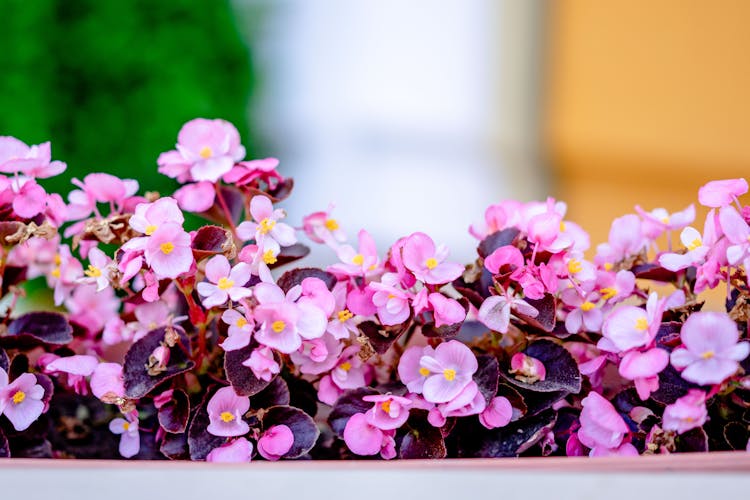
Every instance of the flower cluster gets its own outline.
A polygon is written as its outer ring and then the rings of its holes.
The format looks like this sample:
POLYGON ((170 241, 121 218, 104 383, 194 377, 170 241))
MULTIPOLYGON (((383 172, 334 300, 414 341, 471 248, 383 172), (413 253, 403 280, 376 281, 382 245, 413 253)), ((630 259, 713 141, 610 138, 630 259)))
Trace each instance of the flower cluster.
POLYGON ((158 156, 158 170, 181 184, 171 196, 139 192, 139 182, 97 172, 76 180, 67 198, 49 193, 36 181, 62 173, 67 165, 51 159, 50 143, 30 147, 12 136, 0 139, 0 456, 169 458, 230 462, 308 458, 416 458, 581 455, 599 456, 747 449, 750 432, 750 343, 747 336, 750 317, 750 208, 739 201, 749 188, 745 179, 713 181, 700 188, 697 199, 708 211, 702 232, 695 228, 695 205, 678 212, 638 207, 613 222, 608 241, 592 249, 586 231, 565 217, 566 205, 553 199, 528 203, 508 201, 488 207, 481 222, 468 229, 478 242, 476 260, 466 265, 451 260, 447 247, 421 231, 402 237, 383 252, 365 229, 352 242, 329 208, 303 217, 296 227, 276 204, 290 194, 294 182, 279 173, 277 159, 247 160, 237 129, 223 120, 195 119, 182 126, 175 149, 158 156), (334 263, 324 268, 289 266, 309 252, 304 240, 329 248, 334 263), (702 292, 717 288, 726 298, 724 311, 705 311, 702 292), (184 212, 204 217, 210 224, 191 230, 184 212))

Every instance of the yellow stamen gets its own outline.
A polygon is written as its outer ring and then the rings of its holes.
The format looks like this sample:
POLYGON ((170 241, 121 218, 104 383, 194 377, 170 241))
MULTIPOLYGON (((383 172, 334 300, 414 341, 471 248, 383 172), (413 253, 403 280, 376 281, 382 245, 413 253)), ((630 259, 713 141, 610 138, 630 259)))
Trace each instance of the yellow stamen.
POLYGON ((88 268, 84 273, 86 276, 96 278, 101 277, 102 273, 101 269, 92 265, 89 265, 88 268))
POLYGON ((560 232, 565 232, 566 230, 566 226, 565 222, 561 220, 559 227, 560 232))
POLYGON ((130 427, 130 423, 128 422, 124 422, 123 425, 123 429, 126 431, 128 431, 130 427))
POLYGON ((607 263, 604 264, 604 269, 607 271, 611 271, 613 268, 614 267, 612 263, 607 262, 607 263))
POLYGON ((235 417, 231 412, 225 411, 220 414, 220 417, 223 422, 227 423, 231 422, 236 419, 235 418, 235 417))
POLYGON ((157 229, 157 226, 155 225, 150 225, 145 228, 145 234, 148 236, 152 235, 157 229))
POLYGON ((349 362, 347 361, 338 366, 346 372, 350 371, 352 367, 352 364, 349 362))
POLYGON ((419 374, 425 377, 429 375, 430 373, 430 372, 427 368, 423 367, 422 366, 419 370, 419 374))
POLYGON ((264 218, 260 223, 259 225, 259 229, 261 233, 262 234, 266 234, 270 232, 275 227, 276 223, 276 221, 268 218, 264 218))
POLYGON ((241 317, 236 321, 235 325, 239 328, 242 328, 248 324, 247 318, 241 317))
POLYGON ((230 280, 226 277, 223 277, 218 280, 217 287, 221 290, 227 290, 233 287, 234 285, 234 281, 230 280))
POLYGON ((61 270, 59 266, 57 267, 56 267, 51 271, 51 275, 56 278, 60 278, 61 274, 61 270))
POLYGON ((446 369, 442 372, 446 380, 450 382, 454 380, 456 376, 456 371, 453 369, 446 369))
POLYGON ((26 396, 25 392, 21 391, 18 391, 13 395, 12 402, 17 405, 20 404, 25 400, 26 396))
POLYGON ((581 304, 580 308, 585 312, 589 311, 595 308, 596 306, 595 304, 589 301, 587 301, 582 304, 581 304))
POLYGON ((646 318, 645 317, 641 317, 636 320, 635 326, 636 330, 641 331, 646 331, 648 328, 648 322, 646 318))
POLYGON ((670 220, 669 217, 664 217, 660 219, 661 222, 666 225, 669 224, 670 220))
POLYGON ((430 270, 434 269, 438 265, 438 261, 433 257, 429 257, 425 262, 425 266, 430 270))
POLYGON ((579 260, 575 259, 571 259, 568 263, 568 264, 567 268, 570 275, 575 274, 581 272, 583 269, 582 263, 579 260))
POLYGON ((213 153, 212 149, 208 146, 204 146, 204 147, 200 149, 199 154, 203 159, 206 159, 211 157, 213 153))
POLYGON ((174 250, 175 246, 172 242, 165 242, 160 245, 160 249, 165 255, 169 255, 174 250))
POLYGON ((265 263, 269 265, 275 264, 277 261, 277 259, 273 252, 274 251, 270 249, 264 252, 262 257, 264 262, 265 263))
POLYGON ((688 251, 692 251, 702 246, 703 244, 701 239, 699 238, 695 238, 687 247, 688 251))
POLYGON ((715 356, 715 352, 711 350, 705 352, 700 356, 704 359, 710 359, 714 357, 715 356))
POLYGON ((601 295, 603 300, 607 300, 613 297, 617 294, 617 290, 615 288, 609 287, 605 287, 600 290, 601 295))
POLYGON ((391 401, 389 400, 382 402, 381 405, 382 410, 386 413, 390 413, 390 411, 391 401))
POLYGON ((277 320, 273 322, 271 326, 272 330, 276 333, 281 333, 286 327, 286 323, 282 320, 277 320))
POLYGON ((338 230, 340 226, 339 226, 338 222, 334 219, 327 219, 324 224, 327 229, 331 231, 333 231, 338 230))
POLYGON ((341 323, 343 323, 347 321, 353 317, 354 315, 348 309, 344 309, 344 310, 338 312, 338 318, 341 323))
POLYGON ((364 256, 361 254, 356 254, 351 260, 352 263, 356 265, 362 265, 364 261, 364 256))
POLYGON ((56 266, 60 266, 61 264, 62 259, 60 254, 56 254, 54 257, 54 263, 56 266))

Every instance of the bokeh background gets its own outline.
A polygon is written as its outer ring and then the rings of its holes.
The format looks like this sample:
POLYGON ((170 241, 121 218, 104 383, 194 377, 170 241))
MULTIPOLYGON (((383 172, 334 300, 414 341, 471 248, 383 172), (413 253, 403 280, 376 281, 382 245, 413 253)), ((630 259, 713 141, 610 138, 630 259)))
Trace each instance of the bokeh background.
POLYGON ((0 0, 0 132, 33 143, 52 140, 54 158, 68 162, 67 177, 51 187, 67 191, 69 178, 100 170, 139 179, 143 189, 171 192, 173 181, 156 173, 156 156, 173 146, 181 124, 194 117, 222 117, 236 124, 251 157, 279 156, 282 173, 297 178, 296 194, 284 205, 296 225, 304 214, 336 204, 334 213, 353 237, 361 226, 370 229, 383 250, 399 236, 420 229, 451 245, 455 257, 469 259, 474 255, 467 225, 481 219, 485 205, 506 198, 529 200, 551 195, 568 201, 570 218, 583 222, 596 244, 606 238, 611 218, 632 211, 635 204, 679 210, 695 200, 698 186, 710 179, 750 174, 750 29, 750 2, 739 0, 557 0, 211 0, 0 0))

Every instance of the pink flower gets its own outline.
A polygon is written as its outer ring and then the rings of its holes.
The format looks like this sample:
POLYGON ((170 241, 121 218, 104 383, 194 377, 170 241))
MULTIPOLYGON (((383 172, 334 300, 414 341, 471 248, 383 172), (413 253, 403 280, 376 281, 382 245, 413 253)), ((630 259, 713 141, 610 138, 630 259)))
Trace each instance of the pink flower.
POLYGON ((317 243, 325 243, 333 248, 337 248, 339 244, 346 241, 346 235, 341 229, 338 221, 331 217, 332 206, 330 206, 327 211, 323 211, 315 212, 303 218, 303 230, 310 240, 317 243))
POLYGON ((22 177, 11 179, 5 182, 5 189, 2 188, 4 177, 0 179, 0 191, 7 190, 11 190, 13 199, 12 206, 15 214, 22 218, 31 218, 44 211, 46 205, 47 195, 45 190, 32 178, 22 177))
POLYGON ((685 227, 681 233, 680 237, 681 241, 688 251, 683 254, 677 253, 666 253, 659 256, 659 264, 666 269, 673 271, 677 271, 703 262, 711 247, 711 244, 705 244, 701 235, 697 230, 692 227, 685 227))
POLYGON ((368 422, 372 425, 382 430, 392 430, 401 427, 407 420, 409 416, 409 407, 413 402, 407 398, 388 394, 385 395, 379 395, 363 396, 363 401, 375 403, 373 407, 365 413, 368 422))
POLYGON ((408 319, 411 312, 409 304, 410 294, 400 288, 399 279, 397 273, 385 273, 382 277, 380 282, 371 282, 368 287, 375 292, 372 296, 372 302, 377 309, 378 317, 383 325, 395 325, 403 323, 408 319))
POLYGON ((368 380, 368 374, 369 366, 362 362, 358 354, 360 350, 360 345, 352 345, 344 349, 334 368, 331 372, 331 381, 340 389, 353 389, 365 386, 368 380))
POLYGON ((254 349, 249 358, 241 363, 251 369, 256 378, 263 380, 270 381, 277 374, 280 372, 280 366, 276 361, 270 348, 266 347, 259 347, 254 349))
POLYGON ((341 276, 370 276, 376 273, 380 270, 380 263, 376 245, 374 240, 370 234, 365 230, 361 230, 358 235, 359 245, 356 251, 351 245, 340 245, 336 251, 338 258, 342 262, 329 266, 328 271, 341 276))
POLYGON ((116 418, 109 422, 109 428, 112 433, 121 435, 119 447, 120 454, 125 458, 130 458, 138 454, 140 450, 140 444, 139 425, 137 416, 128 415, 128 420, 121 418, 116 418))
POLYGON ((566 330, 572 334, 580 332, 583 326, 584 331, 595 332, 599 331, 602 324, 603 316, 602 309, 597 307, 600 297, 598 292, 591 292, 582 297, 576 289, 571 288, 564 290, 561 294, 561 299, 566 305, 575 308, 568 312, 565 321, 566 330))
POLYGON ((176 200, 170 197, 165 197, 159 199, 152 203, 141 203, 136 206, 134 214, 130 217, 129 222, 130 226, 135 230, 147 236, 151 236, 161 226, 166 223, 172 223, 182 225, 184 221, 184 216, 182 212, 178 207, 176 200))
POLYGON ((86 394, 87 390, 85 378, 92 375, 99 363, 98 359, 94 356, 86 355, 75 355, 66 357, 59 357, 44 365, 44 372, 49 374, 60 373, 66 373, 68 376, 68 384, 79 394, 86 394))
POLYGON ((635 287, 635 275, 631 272, 626 270, 622 270, 615 273, 600 270, 597 274, 597 283, 598 291, 602 299, 609 304, 615 304, 627 298, 632 294, 635 287))
POLYGON ((237 228, 237 233, 240 238, 246 241, 254 239, 260 246, 266 238, 271 239, 283 247, 293 245, 297 241, 294 229, 290 226, 279 221, 286 216, 285 210, 279 209, 274 210, 271 200, 267 197, 262 195, 257 195, 252 198, 250 204, 250 212, 255 222, 246 221, 241 223, 237 228))
POLYGON ((274 461, 278 460, 291 449, 294 442, 294 436, 290 428, 285 425, 275 425, 266 430, 261 436, 258 441, 258 453, 267 460, 274 461))
POLYGON ((510 422, 513 416, 513 409, 511 403, 507 398, 500 396, 493 398, 483 412, 479 416, 480 423, 487 429, 492 429, 505 426, 510 422))
POLYGON ((665 350, 658 348, 653 348, 643 352, 632 350, 626 353, 621 360, 619 367, 619 371, 620 375, 629 380, 634 380, 636 389, 640 398, 645 401, 649 397, 651 393, 657 390, 659 386, 658 375, 669 363, 669 355, 665 350))
POLYGON ((81 285, 74 289, 73 293, 69 298, 65 300, 65 305, 70 314, 69 319, 84 327, 92 334, 97 333, 103 329, 106 324, 111 318, 115 317, 120 306, 120 301, 111 287, 106 288, 98 293, 94 286, 86 285, 81 285))
POLYGON ((605 267, 605 269, 629 256, 638 254, 647 246, 647 241, 642 234, 641 221, 637 215, 633 214, 629 214, 614 220, 611 226, 608 243, 601 244, 597 248, 597 255, 595 262, 605 267))
POLYGON ((451 282, 460 276, 464 270, 464 265, 445 261, 448 256, 448 249, 443 245, 436 247, 432 239, 424 233, 418 232, 408 237, 403 246, 402 253, 404 266, 413 273, 416 278, 427 284, 443 284, 451 282))
POLYGON ((219 345, 226 351, 241 349, 249 344, 255 326, 252 318, 248 319, 247 315, 242 313, 236 309, 228 309, 223 312, 221 317, 223 322, 229 325, 228 332, 228 337, 219 345))
POLYGON ((701 426, 706 422, 708 415, 706 404, 706 394, 702 391, 695 389, 690 389, 687 394, 665 408, 663 418, 663 428, 666 430, 672 430, 682 434, 690 430, 701 426))
POLYGON ((7 173, 20 173, 29 177, 46 178, 55 176, 65 171, 66 164, 59 161, 51 161, 51 146, 49 141, 38 145, 29 146, 14 137, 2 136, 0 140, 0 172, 7 173))
POLYGON ((12 382, 8 384, 8 374, 0 367, 0 415, 4 414, 17 431, 24 431, 42 414, 45 408, 45 404, 42 400, 45 394, 44 388, 38 384, 35 376, 30 373, 23 373, 12 382))
POLYGON ((430 373, 426 379, 422 390, 424 397, 428 402, 437 403, 442 403, 450 401, 455 397, 472 381, 472 377, 478 368, 476 357, 468 347, 459 341, 452 340, 441 344, 435 349, 434 355, 423 355, 420 359, 420 366, 427 369, 430 373))
POLYGON ((223 255, 216 255, 209 260, 205 267, 206 278, 211 282, 202 282, 197 284, 196 288, 199 294, 204 297, 202 301, 204 306, 208 309, 217 306, 223 305, 227 300, 238 301, 251 295, 251 290, 243 286, 250 280, 251 275, 250 266, 242 262, 231 268, 228 259, 223 255))
POLYGON ((172 223, 164 223, 149 237, 145 247, 145 257, 147 263, 159 278, 173 279, 189 271, 194 261, 192 252, 190 235, 183 230, 180 224, 172 223))
POLYGON ((123 377, 123 366, 117 363, 100 363, 95 369, 90 380, 91 390, 94 396, 107 403, 113 403, 116 398, 123 398, 125 393, 123 377))
POLYGON ((456 300, 446 297, 441 293, 436 292, 428 294, 428 302, 434 318, 435 326, 439 328, 445 325, 453 325, 463 322, 466 317, 466 311, 462 305, 456 300))
POLYGON ((609 449, 618 448, 629 431, 628 427, 623 419, 610 402, 595 392, 591 392, 582 401, 583 408, 580 417, 581 427, 578 432, 578 439, 586 446, 595 450, 600 448, 609 449))
POLYGON ((428 413, 428 422, 435 427, 441 427, 446 424, 447 418, 454 417, 462 417, 480 414, 485 410, 487 402, 479 390, 477 384, 472 380, 454 397, 449 401, 435 405, 428 413))
POLYGON ((92 248, 89 252, 88 257, 90 263, 84 273, 85 277, 80 279, 79 282, 95 284, 98 292, 110 286, 110 270, 112 266, 112 260, 103 252, 97 248, 92 248))
POLYGON ((343 349, 343 344, 338 341, 334 336, 327 332, 320 338, 309 340, 303 340, 301 348, 290 355, 293 362, 303 374, 317 375, 331 370, 337 363, 343 349))
POLYGON ((351 416, 344 429, 344 440, 348 448, 354 453, 358 455, 368 456, 380 453, 382 457, 387 459, 395 457, 395 450, 393 437, 396 431, 384 431, 370 424, 365 414, 358 413, 351 416))
POLYGON ((401 382, 405 384, 410 393, 421 394, 425 381, 431 372, 427 368, 421 367, 420 361, 423 356, 434 356, 435 350, 429 346, 419 347, 421 346, 413 346, 406 349, 399 360, 398 369, 398 375, 401 382))
POLYGON ((520 352, 513 355, 511 359, 511 366, 510 373, 516 376, 515 378, 529 384, 545 380, 546 376, 546 370, 544 364, 539 360, 520 352))
POLYGON ((266 158, 239 162, 226 174, 222 178, 224 182, 241 186, 249 184, 256 181, 263 181, 272 189, 283 179, 276 170, 280 161, 276 158, 270 157, 266 158))
POLYGON ((358 318, 354 313, 347 308, 347 287, 346 283, 340 282, 333 287, 332 293, 334 300, 334 313, 328 324, 327 330, 335 339, 344 339, 349 338, 353 334, 357 335, 359 331, 357 327, 358 318))
POLYGON ((664 232, 683 228, 694 221, 695 217, 695 207, 691 204, 685 210, 671 214, 664 208, 657 208, 648 213, 639 206, 634 207, 643 220, 642 229, 644 236, 652 240, 656 239, 664 232))
POLYGON ((653 340, 661 324, 662 313, 665 306, 665 300, 659 300, 656 292, 652 292, 647 302, 646 309, 628 305, 617 308, 607 317, 602 328, 603 337, 598 344, 598 348, 612 352, 621 352, 634 348, 646 346, 653 340))
POLYGON ((738 342, 739 336, 737 325, 726 313, 706 312, 696 312, 689 316, 682 327, 680 335, 684 346, 673 351, 671 355, 671 364, 678 369, 685 368, 681 375, 684 379, 701 385, 722 383, 726 379, 734 374, 739 369, 739 362, 745 359, 750 352, 750 342, 738 342))
POLYGON ((709 182, 700 188, 698 195, 699 201, 702 205, 715 208, 723 207, 729 205, 740 196, 748 192, 748 184, 746 180, 742 178, 737 179, 717 180, 709 182))
POLYGON ((206 462, 227 463, 245 463, 251 461, 253 450, 253 444, 245 438, 241 437, 230 442, 213 449, 206 457, 206 462))
POLYGON ((220 389, 212 396, 207 405, 207 410, 210 422, 206 430, 212 435, 226 437, 243 435, 249 432, 249 426, 243 419, 243 415, 250 409, 250 404, 249 397, 238 396, 232 387, 228 386, 220 389))
POLYGON ((214 205, 216 193, 214 184, 206 180, 201 182, 187 184, 175 191, 174 196, 180 208, 189 212, 198 213, 208 211, 214 205))
POLYGON ((594 457, 617 456, 638 456, 638 452, 636 448, 630 442, 621 444, 618 448, 609 448, 597 447, 591 450, 589 456, 594 457))
POLYGON ((122 179, 106 173, 92 173, 85 176, 83 182, 74 178, 71 182, 82 189, 69 192, 68 196, 69 202, 68 208, 71 221, 88 217, 93 211, 98 215, 96 203, 104 203, 109 204, 116 210, 121 209, 126 200, 131 197, 138 191, 139 185, 137 181, 130 179, 122 179))
POLYGON ((719 217, 721 228, 729 241, 732 245, 727 247, 726 252, 727 262, 732 265, 737 265, 741 263, 747 268, 750 268, 750 227, 738 212, 733 207, 729 206, 721 208, 719 217))
POLYGON ((530 317, 535 317, 539 314, 536 308, 535 308, 522 299, 516 298, 511 290, 508 290, 505 295, 494 295, 485 299, 479 309, 477 319, 490 329, 502 333, 507 333, 511 315, 513 310, 530 317))

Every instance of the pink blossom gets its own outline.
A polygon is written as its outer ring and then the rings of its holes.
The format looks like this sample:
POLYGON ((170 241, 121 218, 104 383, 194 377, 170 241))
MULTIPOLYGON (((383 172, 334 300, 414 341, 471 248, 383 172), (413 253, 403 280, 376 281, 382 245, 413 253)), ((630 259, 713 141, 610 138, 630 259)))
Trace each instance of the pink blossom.
POLYGON ((122 208, 128 198, 132 197, 138 190, 139 186, 138 182, 132 179, 121 179, 108 173, 92 173, 85 176, 83 182, 74 178, 71 182, 82 189, 71 191, 68 196, 69 203, 68 207, 70 220, 79 220, 87 217, 93 212, 98 214, 96 203, 108 203, 117 210, 122 208))
POLYGON ((331 316, 336 308, 337 302, 336 298, 330 290, 324 281, 316 277, 308 277, 301 281, 301 296, 296 303, 301 304, 306 303, 316 307, 324 313, 327 317, 331 316))
POLYGON ((631 272, 626 270, 622 270, 615 273, 600 270, 597 274, 597 287, 602 300, 606 301, 607 304, 614 304, 626 299, 632 294, 635 287, 635 275, 631 272))
POLYGON ((527 215, 528 219, 526 228, 529 241, 533 242, 541 250, 547 250, 556 240, 560 234, 563 215, 557 210, 553 199, 549 198, 545 204, 538 203, 527 205, 527 215))
POLYGON ((746 180, 742 178, 732 179, 710 181, 699 189, 698 195, 699 201, 702 205, 710 207, 717 208, 728 206, 740 196, 748 192, 748 184, 746 180))
POLYGON ((206 457, 206 462, 227 463, 245 463, 251 461, 253 450, 253 444, 244 437, 241 437, 213 449, 206 457))
POLYGON ((327 332, 320 338, 309 340, 303 340, 302 345, 298 351, 291 353, 290 357, 301 373, 313 375, 321 374, 330 370, 336 365, 342 352, 344 345, 337 340, 334 336, 327 332))
POLYGON ((331 217, 332 205, 325 211, 314 212, 303 218, 303 230, 310 240, 317 243, 325 243, 333 248, 337 248, 339 244, 346 241, 346 237, 337 220, 331 217))
POLYGON ((266 158, 239 162, 226 174, 222 178, 224 182, 237 185, 242 186, 258 181, 263 181, 272 189, 283 179, 276 170, 280 161, 276 158, 270 157, 266 158))
POLYGON ((485 211, 483 223, 470 226, 469 231, 471 235, 480 240, 493 233, 511 227, 517 227, 522 230, 521 221, 522 205, 519 201, 507 200, 500 203, 489 206, 485 211))
POLYGON ((280 372, 280 366, 276 361, 270 348, 266 347, 259 347, 254 349, 249 358, 241 363, 251 369, 253 373, 258 379, 268 381, 272 380, 274 376, 280 372))
POLYGON ((0 172, 7 173, 17 173, 36 178, 46 178, 55 176, 65 171, 67 165, 60 161, 51 161, 51 146, 49 141, 38 145, 29 146, 14 137, 6 136, 0 136, 0 172))
POLYGON ((44 367, 44 372, 49 374, 62 373, 68 374, 68 385, 74 388, 76 393, 85 395, 87 392, 85 377, 91 376, 99 363, 98 359, 94 356, 86 355, 74 355, 66 357, 59 357, 47 363, 44 367))
POLYGON ((500 396, 493 398, 483 412, 479 416, 480 423, 487 429, 492 429, 505 426, 510 422, 513 416, 513 409, 511 403, 507 398, 500 396))
POLYGON ((128 415, 128 420, 121 418, 116 418, 109 422, 109 428, 112 433, 121 435, 119 447, 119 453, 125 458, 130 458, 138 454, 140 450, 140 443, 139 424, 137 416, 128 415))
POLYGON ((204 181, 195 183, 185 184, 174 193, 174 197, 181 208, 189 212, 197 213, 206 212, 214 205, 216 196, 215 185, 208 181, 204 181))
POLYGON ((381 278, 381 282, 371 282, 368 287, 375 292, 372 296, 372 302, 377 309, 378 317, 383 325, 395 325, 403 323, 408 319, 411 312, 409 304, 410 294, 400 288, 399 278, 396 273, 385 273, 381 278))
POLYGON ((75 322, 84 327, 92 334, 97 333, 102 330, 108 321, 113 317, 115 317, 120 306, 120 301, 110 286, 98 293, 94 286, 88 285, 83 285, 75 288, 71 296, 65 300, 65 305, 70 314, 69 317, 71 321, 75 322))
POLYGON ((416 278, 427 284, 443 284, 451 282, 460 276, 464 270, 464 266, 458 263, 446 262, 448 255, 448 249, 443 245, 436 247, 432 239, 424 233, 416 232, 407 238, 402 248, 403 262, 405 267, 413 273, 416 278))
POLYGON ((361 230, 358 235, 358 251, 349 245, 341 245, 337 247, 336 251, 338 258, 342 262, 329 266, 328 271, 333 273, 338 276, 371 276, 377 273, 380 269, 380 262, 376 245, 374 240, 370 234, 365 230, 361 230))
POLYGON ((445 425, 447 418, 454 417, 462 417, 481 414, 486 408, 486 400, 479 390, 477 385, 472 379, 457 395, 447 402, 441 403, 429 410, 428 417, 428 422, 435 427, 441 427, 445 425))
POLYGON ((365 413, 368 422, 372 425, 382 430, 392 430, 401 427, 407 420, 409 416, 409 408, 412 404, 412 401, 404 397, 388 394, 384 395, 379 395, 363 396, 363 401, 375 403, 373 407, 365 413))
POLYGON ((511 245, 505 245, 496 249, 488 256, 484 260, 484 267, 494 275, 503 274, 501 275, 509 274, 510 279, 518 280, 523 273, 524 269, 524 258, 519 249, 511 245))
POLYGON ((94 396, 105 402, 112 403, 117 398, 123 398, 125 394, 123 375, 123 366, 117 363, 99 363, 92 375, 90 380, 91 390, 94 396))
POLYGON ((172 223, 182 225, 184 221, 184 216, 182 212, 178 207, 176 200, 170 197, 165 197, 159 199, 152 203, 140 203, 135 208, 135 213, 130 217, 129 222, 130 226, 135 230, 147 236, 151 236, 161 226, 166 223, 172 223))
POLYGON ((360 349, 360 345, 351 345, 343 350, 343 351, 330 375, 333 383, 340 389, 353 389, 365 386, 369 378, 369 371, 370 367, 364 363, 358 355, 360 349))
POLYGON ((413 346, 406 349, 399 360, 398 369, 398 375, 401 382, 405 384, 408 390, 412 393, 421 394, 425 381, 431 372, 427 368, 421 367, 420 361, 423 356, 434 356, 435 350, 429 346, 413 346))
POLYGON ((239 436, 243 435, 249 432, 249 426, 243 419, 243 415, 250 409, 250 404, 249 397, 238 396, 232 387, 221 387, 211 398, 207 405, 207 410, 210 422, 206 430, 211 434, 224 437, 239 436))
POLYGON ((7 265, 21 267, 26 267, 26 276, 29 280, 40 276, 44 276, 50 273, 56 264, 56 261, 61 258, 57 253, 60 240, 58 236, 50 240, 40 237, 33 237, 13 247, 7 258, 7 265))
POLYGON ((731 244, 726 250, 726 257, 729 264, 738 266, 741 262, 746 268, 750 268, 750 227, 734 207, 728 206, 721 209, 719 214, 719 218, 722 230, 731 244))
POLYGON ((666 303, 665 299, 659 299, 656 292, 652 292, 648 299, 645 309, 628 305, 617 308, 606 319, 602 328, 603 337, 598 344, 598 348, 612 352, 620 352, 639 347, 647 346, 655 337, 661 324, 662 315, 666 303))
POLYGON ((221 318, 223 322, 229 325, 228 332, 228 337, 219 345, 226 351, 236 350, 247 346, 250 342, 254 326, 252 318, 248 319, 247 315, 242 313, 236 309, 227 309, 222 314, 221 318))
POLYGON ((597 248, 597 255, 595 262, 607 268, 629 256, 636 255, 646 248, 647 242, 642 233, 641 220, 636 214, 628 214, 613 221, 609 234, 608 243, 601 244, 597 248))
POLYGON ((530 317, 536 317, 538 313, 537 309, 532 306, 522 299, 516 298, 511 290, 508 290, 505 295, 494 295, 486 298, 480 307, 477 317, 479 321, 492 330, 502 333, 507 333, 512 310, 530 317))
POLYGON ((597 332, 601 327, 603 319, 603 315, 601 307, 597 307, 600 297, 598 292, 591 292, 582 297, 577 289, 570 288, 565 290, 561 293, 561 299, 566 305, 575 308, 568 312, 565 321, 566 330, 572 334, 580 332, 583 326, 584 331, 597 332))
POLYGON ((708 412, 706 406, 706 394, 702 391, 695 389, 690 389, 687 394, 665 408, 663 418, 663 428, 666 430, 672 430, 682 434, 692 429, 702 426, 706 421, 708 417, 708 412))
POLYGON ((722 383, 726 379, 734 374, 739 369, 739 362, 745 359, 750 352, 750 342, 738 342, 739 336, 737 325, 726 313, 708 312, 694 312, 683 324, 680 335, 684 346, 674 350, 671 355, 671 364, 679 369, 685 368, 681 375, 684 379, 701 385, 722 383))
POLYGON ((267 460, 274 461, 278 460, 291 449, 294 442, 294 436, 290 428, 285 425, 275 425, 266 430, 261 436, 258 441, 258 453, 267 460))
POLYGON ((632 444, 628 442, 629 443, 623 443, 616 448, 612 448, 596 447, 591 450, 589 456, 594 457, 619 456, 638 456, 638 452, 636 448, 632 444))
POLYGON ((578 432, 578 439, 586 446, 593 449, 603 448, 608 449, 618 448, 629 431, 628 427, 623 419, 610 402, 597 393, 592 391, 582 401, 583 408, 580 417, 581 427, 578 432))
POLYGON ((435 350, 434 354, 423 355, 420 359, 420 367, 425 368, 430 372, 425 381, 422 391, 426 401, 434 403, 442 403, 450 401, 455 397, 472 381, 472 377, 478 368, 478 364, 475 356, 467 346, 460 342, 453 340, 440 344, 435 350))
MULTIPOLYGON (((22 218, 31 218, 45 210, 47 195, 43 187, 38 184, 34 179, 23 177, 18 177, 9 181, 8 185, 13 194, 12 206, 15 214, 22 218)), ((0 190, 2 189, 0 183, 0 190)))
POLYGON ((229 299, 233 301, 238 301, 251 295, 251 290, 243 286, 250 280, 251 274, 249 265, 242 262, 231 268, 228 259, 223 255, 216 255, 209 260, 205 267, 205 274, 209 282, 202 282, 197 284, 196 288, 199 294, 203 296, 202 303, 208 309, 222 305, 229 299))
POLYGON ((164 223, 149 237, 144 250, 145 258, 147 263, 159 278, 173 279, 189 271, 194 261, 192 252, 190 235, 183 230, 180 224, 172 223, 164 223))
POLYGON ((510 373, 514 375, 516 379, 523 381, 528 384, 532 384, 536 382, 545 380, 546 376, 546 370, 544 364, 538 359, 519 352, 512 356, 510 365, 511 365, 510 373))
POLYGON ((649 397, 651 393, 657 390, 659 386, 658 375, 669 363, 669 355, 665 350, 658 348, 653 348, 643 352, 635 350, 631 350, 624 355, 619 366, 619 371, 620 375, 629 380, 634 380, 636 389, 640 398, 645 401, 649 397))
POLYGON ((285 210, 279 209, 274 210, 271 200, 267 197, 262 195, 257 195, 252 198, 250 204, 250 213, 254 221, 246 221, 241 223, 237 228, 237 233, 240 238, 246 241, 253 239, 260 245, 267 238, 273 240, 283 247, 293 245, 297 241, 294 229, 290 226, 279 221, 286 216, 285 210))
POLYGON ((358 413, 351 416, 344 429, 344 440, 348 448, 354 453, 358 455, 368 456, 380 453, 383 458, 389 459, 395 457, 395 452, 393 436, 396 431, 384 431, 370 424, 365 414, 358 413))
POLYGON ((83 269, 81 264, 76 258, 72 256, 68 245, 60 245, 58 253, 53 260, 54 266, 49 274, 48 282, 54 289, 53 295, 55 304, 57 306, 61 305, 69 296, 73 290, 78 280, 83 274, 83 269))
POLYGON ((24 431, 45 411, 45 404, 42 400, 45 394, 44 388, 38 384, 35 375, 28 373, 23 373, 12 382, 8 383, 8 374, 0 367, 0 415, 5 415, 17 431, 24 431))
POLYGON ((358 318, 354 313, 347 308, 347 283, 339 282, 333 288, 332 293, 334 300, 334 313, 328 324, 327 330, 335 339, 344 339, 349 338, 353 334, 357 335, 359 331, 357 327, 358 318))
POLYGON ((681 229, 693 222, 695 218, 695 207, 691 204, 685 210, 670 214, 665 208, 657 208, 649 212, 647 212, 640 207, 636 205, 635 209, 642 218, 643 221, 642 228, 643 235, 647 238, 653 240, 657 238, 666 231, 681 229))
POLYGON ((85 277, 81 278, 78 282, 85 283, 95 284, 98 292, 110 286, 110 274, 112 266, 112 260, 103 252, 97 248, 92 248, 89 252, 88 257, 90 263, 84 273, 85 277))

